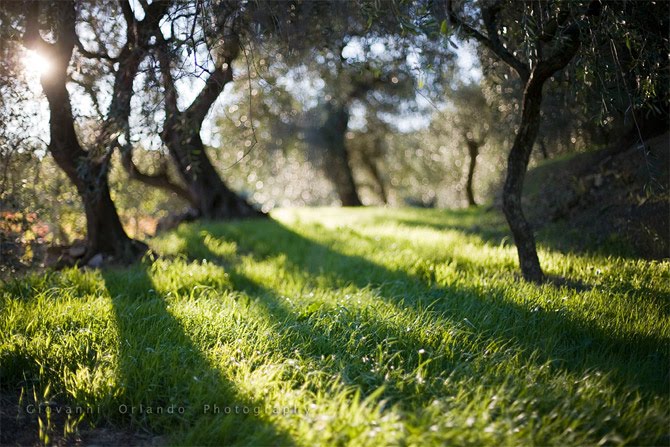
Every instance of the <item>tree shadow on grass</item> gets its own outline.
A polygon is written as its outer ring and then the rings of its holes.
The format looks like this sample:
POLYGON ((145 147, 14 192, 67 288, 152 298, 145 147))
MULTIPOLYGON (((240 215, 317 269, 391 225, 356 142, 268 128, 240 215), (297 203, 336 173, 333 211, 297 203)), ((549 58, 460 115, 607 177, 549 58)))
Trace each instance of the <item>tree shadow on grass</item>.
MULTIPOLYGON (((235 291, 241 292, 255 304, 254 310, 273 322, 283 343, 278 347, 287 359, 297 354, 314 362, 319 372, 326 372, 328 377, 338 377, 342 384, 355 387, 365 396, 383 387, 382 399, 385 407, 393 405, 405 411, 416 412, 418 407, 432 404, 435 395, 444 391, 444 372, 455 382, 478 375, 480 384, 499 386, 509 380, 508 375, 492 369, 486 375, 481 372, 485 367, 471 362, 474 352, 483 351, 484 347, 478 344, 479 335, 459 322, 449 321, 451 335, 458 336, 458 349, 453 350, 439 340, 425 341, 415 332, 410 332, 403 326, 375 317, 364 309, 352 310, 342 305, 336 306, 326 305, 301 309, 292 306, 291 300, 244 273, 238 256, 221 257, 208 248, 201 233, 183 232, 188 253, 197 253, 198 257, 221 266, 225 269, 235 291), (407 374, 414 380, 414 392, 407 390, 407 374), (415 380, 418 373, 425 380, 415 380)), ((543 394, 559 400, 556 390, 543 390, 543 394)), ((495 355, 489 355, 484 362, 490 366, 497 361, 495 355)), ((291 386, 302 385, 299 373, 291 379, 298 382, 291 386)))
MULTIPOLYGON (((564 221, 546 224, 534 224, 534 234, 539 246, 563 254, 575 254, 620 257, 626 259, 640 259, 631 248, 623 243, 612 240, 601 241, 602 235, 595 231, 589 232, 572 228, 564 221)), ((479 238, 482 242, 497 246, 513 243, 513 238, 502 217, 494 222, 475 224, 469 226, 407 218, 399 218, 389 217, 386 221, 409 227, 430 228, 440 231, 451 230, 479 238)))
POLYGON ((210 364, 190 338, 182 325, 171 313, 166 298, 157 293, 145 264, 131 269, 103 272, 104 281, 112 301, 119 336, 118 369, 121 391, 117 399, 120 421, 148 431, 173 437, 180 443, 221 445, 270 443, 293 446, 294 441, 285 433, 279 431, 266 417, 264 402, 253 401, 239 394, 235 385, 210 364), (215 405, 220 409, 217 415, 215 405))
MULTIPOLYGON (((595 249, 586 242, 572 243, 566 237, 566 231, 572 235, 571 231, 554 226, 536 235, 539 242, 556 252, 563 254, 576 254, 603 256, 615 256, 627 259, 641 259, 628 252, 626 247, 621 247, 614 244, 601 244, 595 249)), ((435 222, 431 220, 409 219, 391 217, 384 222, 420 228, 429 228, 441 231, 450 230, 477 237, 483 243, 488 243, 494 245, 499 245, 514 242, 508 230, 494 225, 480 225, 466 226, 435 222)), ((643 295, 666 309, 665 314, 670 314, 670 294, 639 284, 634 288, 638 294, 643 295)), ((592 290, 596 285, 552 275, 547 275, 548 282, 558 287, 567 287, 578 292, 592 290)), ((609 290, 618 293, 625 293, 630 291, 630 285, 620 282, 609 285, 609 290)), ((588 238, 588 236, 581 233, 574 236, 588 238)))
MULTIPOLYGON (((241 251, 259 260, 275 256, 286 256, 287 267, 325 278, 332 287, 341 287, 351 284, 359 288, 371 287, 377 289, 381 298, 399 308, 432 306, 441 316, 456 322, 466 321, 474 327, 480 336, 517 347, 530 358, 542 364, 550 362, 553 367, 584 375, 596 371, 609 372, 614 383, 634 387, 650 395, 667 396, 669 373, 667 367, 670 361, 666 339, 639 334, 624 337, 609 333, 589 322, 578 320, 566 313, 552 311, 530 303, 526 306, 510 302, 505 296, 508 292, 498 286, 492 286, 486 290, 454 284, 446 287, 438 287, 404 271, 388 269, 360 256, 347 255, 298 234, 275 220, 253 224, 263 226, 262 231, 247 231, 235 225, 206 225, 183 227, 177 233, 186 240, 186 252, 215 261, 217 255, 208 249, 205 239, 234 240, 241 251), (559 334, 557 338, 549 338, 546 334, 559 334)), ((248 279, 237 284, 246 287, 251 285, 248 279)), ((262 295, 273 296, 264 290, 262 295)))

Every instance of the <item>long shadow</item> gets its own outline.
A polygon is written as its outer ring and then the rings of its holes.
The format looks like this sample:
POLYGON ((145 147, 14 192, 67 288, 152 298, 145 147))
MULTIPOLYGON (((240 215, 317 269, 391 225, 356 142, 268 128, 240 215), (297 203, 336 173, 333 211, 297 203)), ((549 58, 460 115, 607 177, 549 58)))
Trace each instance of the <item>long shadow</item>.
MULTIPOLYGON (((434 400, 434 392, 419 392, 409 395, 403 390, 407 384, 402 375, 409 373, 413 376, 419 371, 427 381, 417 387, 425 389, 432 386, 436 388, 435 392, 443 391, 444 385, 441 379, 431 381, 447 371, 452 379, 471 376, 481 367, 471 364, 472 352, 468 350, 476 345, 478 336, 468 329, 462 331, 458 322, 453 321, 452 335, 458 332, 462 349, 454 352, 444 346, 428 343, 402 328, 366 313, 363 318, 358 312, 352 312, 342 306, 310 308, 297 312, 278 291, 269 288, 244 273, 237 256, 220 256, 208 247, 199 232, 197 236, 182 230, 181 234, 186 236, 186 252, 225 268, 235 290, 243 293, 261 309, 261 318, 269 318, 276 326, 284 342, 278 347, 288 357, 292 357, 298 349, 302 358, 308 357, 317 364, 319 371, 328 373, 329 377, 338 376, 343 384, 356 387, 364 397, 383 386, 384 390, 380 398, 387 404, 413 411, 417 406, 426 405, 434 400), (383 352, 383 359, 373 359, 375 352, 383 352), (395 371, 402 371, 401 375, 388 375, 395 371), (419 351, 423 348, 427 348, 424 356, 419 351)), ((501 384, 510 378, 504 374, 491 375, 483 379, 488 383, 501 384)))
POLYGON ((265 418, 265 403, 251 400, 240 395, 235 385, 212 366, 189 337, 182 324, 170 312, 165 298, 157 293, 146 266, 142 265, 132 269, 102 272, 105 284, 111 298, 118 328, 119 346, 118 363, 121 392, 116 399, 119 420, 136 428, 176 438, 175 442, 218 445, 267 443, 293 445, 294 441, 285 433, 280 431, 265 418))
MULTIPOLYGON (((632 248, 621 243, 616 243, 603 239, 603 234, 595 231, 587 232, 573 229, 563 221, 549 223, 535 224, 534 232, 539 245, 562 254, 576 254, 620 257, 626 259, 639 259, 632 248)), ((391 217, 385 221, 411 227, 421 227, 439 230, 452 230, 477 237, 483 242, 494 245, 509 244, 513 243, 511 232, 503 224, 499 225, 486 224, 460 225, 448 223, 432 222, 419 219, 391 217)))
MULTIPOLYGON (((372 287, 377 289, 382 299, 399 307, 432 305, 443 317, 457 322, 468 321, 477 331, 480 336, 519 348, 529 360, 544 363, 550 362, 553 367, 583 375, 596 370, 609 373, 615 383, 631 386, 651 395, 668 396, 670 375, 667 366, 670 362, 666 339, 639 334, 624 337, 609 333, 600 328, 562 313, 531 306, 527 307, 508 301, 505 297, 505 291, 498 288, 483 290, 461 286, 438 287, 404 271, 388 269, 362 257, 344 254, 298 234, 276 221, 262 222, 263 231, 248 232, 233 225, 207 225, 182 227, 178 234, 187 241, 187 252, 210 258, 217 255, 208 251, 203 238, 207 236, 222 240, 235 240, 241 251, 259 260, 269 257, 286 256, 287 267, 325 278, 334 288, 352 284, 359 288, 372 287), (557 339, 551 339, 541 334, 560 333, 557 339), (561 328, 551 332, 548 328, 561 328), (627 369, 620 365, 632 365, 627 369)), ((265 290, 263 295, 272 296, 265 290)))
MULTIPOLYGON (((538 239, 540 243, 559 253, 566 254, 572 254, 576 253, 603 256, 614 256, 626 259, 640 259, 630 253, 627 248, 609 244, 601 244, 596 248, 583 241, 579 243, 566 243, 565 231, 561 232, 561 227, 554 226, 546 231, 540 232, 538 239)), ((411 227, 435 229, 440 231, 449 230, 457 231, 468 235, 477 237, 481 242, 496 245, 513 242, 510 232, 491 225, 480 225, 467 226, 412 219, 390 217, 384 220, 385 223, 393 222, 397 224, 411 227)), ((667 309, 666 314, 670 314, 670 293, 662 292, 644 285, 638 285, 635 289, 638 294, 643 295, 667 309)), ((591 290, 596 285, 572 281, 556 277, 548 277, 550 281, 558 285, 566 286, 578 291, 591 290)), ((626 293, 631 287, 624 283, 618 282, 607 287, 612 291, 626 293)), ((588 235, 578 234, 577 237, 588 238, 588 235)), ((381 222, 380 218, 375 220, 381 222)))

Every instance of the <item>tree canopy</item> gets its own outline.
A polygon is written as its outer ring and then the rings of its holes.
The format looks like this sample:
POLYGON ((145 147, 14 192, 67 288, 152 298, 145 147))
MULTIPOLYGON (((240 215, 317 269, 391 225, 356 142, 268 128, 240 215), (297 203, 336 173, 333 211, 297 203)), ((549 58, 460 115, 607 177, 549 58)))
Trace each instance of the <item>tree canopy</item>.
POLYGON ((525 279, 543 281, 532 229, 524 214, 521 203, 526 169, 536 161, 615 144, 624 147, 668 130, 668 11, 662 2, 459 1, 322 2, 148 1, 40 2, 16 0, 1 4, 0 116, 5 124, 0 130, 0 147, 4 170, 2 198, 6 210, 34 208, 52 220, 63 214, 51 210, 38 190, 16 188, 28 173, 51 172, 41 180, 52 183, 66 175, 83 206, 67 208, 86 217, 86 232, 69 236, 85 238, 84 263, 99 255, 120 260, 136 259, 146 247, 126 234, 126 207, 141 208, 141 196, 150 191, 160 208, 144 214, 182 219, 229 219, 263 217, 275 205, 336 203, 355 206, 377 203, 396 205, 453 206, 501 203, 516 243, 525 279), (458 67, 468 57, 473 75, 458 67))

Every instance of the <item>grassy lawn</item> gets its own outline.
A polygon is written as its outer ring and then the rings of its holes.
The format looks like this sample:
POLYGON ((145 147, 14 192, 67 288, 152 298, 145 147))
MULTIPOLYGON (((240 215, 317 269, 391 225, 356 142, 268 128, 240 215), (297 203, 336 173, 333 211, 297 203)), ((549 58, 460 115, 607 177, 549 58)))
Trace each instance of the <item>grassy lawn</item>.
POLYGON ((564 254, 544 245, 539 255, 547 273, 558 280, 542 286, 520 283, 515 254, 499 215, 480 211, 395 210, 370 208, 357 210, 329 209, 279 210, 266 222, 185 225, 150 242, 161 259, 128 269, 50 273, 6 284, 0 290, 0 376, 4 399, 19 398, 20 415, 11 417, 45 437, 90 425, 134 433, 136 442, 176 444, 311 445, 605 445, 670 444, 670 264, 584 254, 564 254), (41 404, 41 414, 24 414, 41 404))

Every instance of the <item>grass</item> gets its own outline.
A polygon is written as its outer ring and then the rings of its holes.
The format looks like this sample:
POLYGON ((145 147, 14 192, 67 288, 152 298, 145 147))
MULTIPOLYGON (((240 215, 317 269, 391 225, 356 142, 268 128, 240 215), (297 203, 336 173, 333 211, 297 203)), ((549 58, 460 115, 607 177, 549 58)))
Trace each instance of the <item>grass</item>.
POLYGON ((42 403, 42 414, 23 416, 42 440, 84 426, 112 427, 137 433, 136 442, 182 445, 356 445, 668 445, 670 441, 670 264, 584 254, 564 254, 543 246, 540 257, 547 274, 564 280, 540 286, 520 282, 515 257, 498 215, 481 211, 392 210, 372 209, 277 210, 267 222, 188 224, 151 242, 161 259, 128 269, 83 272, 75 270, 30 277, 3 285, 0 294, 0 372, 3 395, 21 394, 20 408, 42 403), (95 410, 57 419, 58 408, 95 410))

